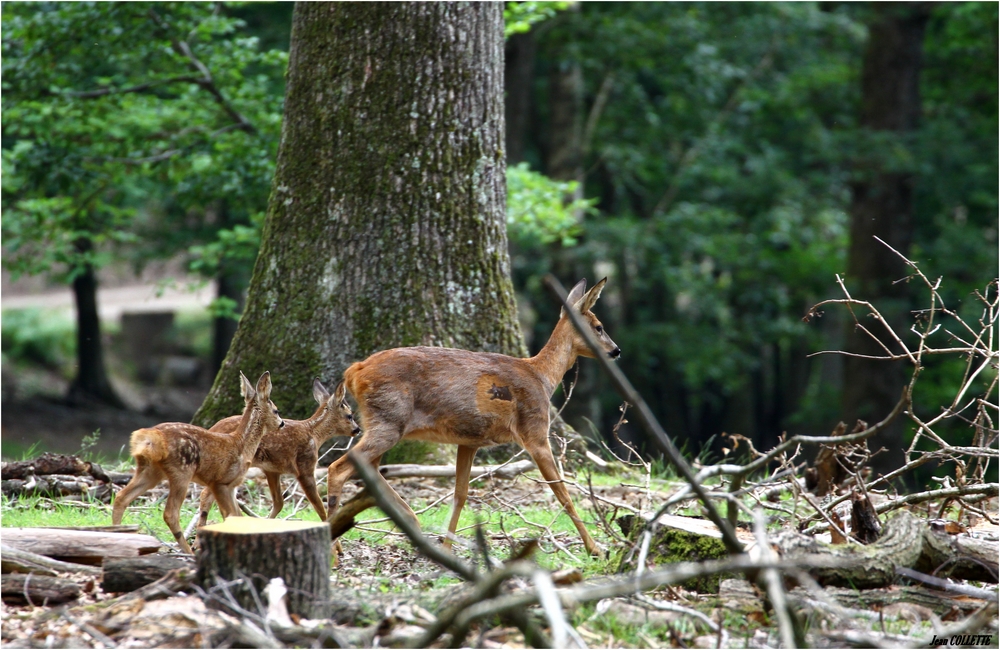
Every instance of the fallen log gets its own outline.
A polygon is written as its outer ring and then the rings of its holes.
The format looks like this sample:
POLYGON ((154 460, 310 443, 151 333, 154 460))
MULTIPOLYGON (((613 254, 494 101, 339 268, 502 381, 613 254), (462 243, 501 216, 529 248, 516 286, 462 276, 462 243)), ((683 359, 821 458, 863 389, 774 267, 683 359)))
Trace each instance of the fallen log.
POLYGON ((79 585, 73 581, 61 578, 31 574, 5 574, 0 577, 0 595, 5 603, 15 605, 48 606, 67 602, 77 599, 82 591, 79 585))
POLYGON ((931 566, 935 568, 944 564, 952 565, 956 572, 952 576, 992 583, 997 583, 998 543, 959 535, 949 535, 934 530, 929 522, 919 519, 907 511, 900 511, 885 523, 881 537, 872 544, 829 545, 799 533, 786 532, 776 536, 773 540, 783 558, 798 561, 806 561, 810 558, 826 561, 841 559, 842 566, 814 569, 809 572, 822 586, 851 587, 858 589, 868 589, 889 586, 897 580, 896 567, 914 568, 931 566), (956 557, 958 547, 971 549, 967 558, 956 557))
POLYGON ((56 454, 46 452, 38 458, 22 461, 7 462, 0 464, 0 479, 4 480, 13 479, 25 479, 32 475, 38 476, 56 474, 78 476, 88 475, 101 482, 111 482, 111 478, 99 465, 83 460, 74 455, 56 454))
MULTIPOLYGON (((970 614, 982 606, 983 601, 965 596, 952 596, 937 589, 931 589, 921 586, 894 585, 890 588, 882 588, 861 590, 843 587, 826 587, 822 593, 843 607, 866 612, 884 612, 884 608, 903 603, 915 607, 921 607, 933 612, 941 618, 956 611, 961 617, 970 614)), ((810 591, 801 587, 796 587, 789 592, 792 602, 805 605, 813 595, 810 591)))
POLYGON ((86 481, 68 476, 54 476, 40 477, 32 475, 25 479, 12 479, 0 481, 0 491, 8 497, 36 496, 49 497, 62 497, 74 495, 85 495, 91 491, 92 485, 86 481))
POLYGON ((927 573, 959 580, 976 580, 986 582, 997 583, 997 577, 1000 572, 998 565, 998 542, 984 539, 966 534, 949 534, 942 522, 932 521, 925 524, 923 539, 923 554, 915 569, 927 573))
MULTIPOLYGON (((455 476, 455 465, 390 464, 378 467, 380 474, 385 478, 451 478, 455 476)), ((535 468, 532 461, 527 459, 508 464, 488 466, 475 466, 471 468, 470 478, 477 478, 488 475, 494 478, 510 480, 535 468)), ((316 480, 325 482, 328 472, 327 467, 317 468, 314 475, 316 480)), ((252 470, 247 475, 252 478, 256 476, 252 470)), ((262 472, 259 477, 263 477, 262 472)))
POLYGON ((326 618, 329 614, 331 549, 330 528, 325 522, 305 522, 276 519, 253 519, 245 517, 229 517, 223 523, 201 527, 198 531, 197 582, 202 588, 215 594, 223 605, 228 601, 226 591, 245 609, 256 612, 261 593, 272 578, 281 577, 288 589, 287 600, 289 612, 310 619, 326 618))
POLYGON ((106 558, 102 565, 102 574, 101 587, 106 592, 118 593, 135 591, 160 579, 176 569, 186 569, 192 572, 196 571, 196 565, 193 559, 186 556, 153 554, 134 558, 106 558))
MULTIPOLYGON (((414 464, 381 465, 379 472, 385 478, 432 478, 437 477, 450 478, 455 476, 455 465, 440 465, 434 466, 414 464)), ((476 478, 487 475, 502 479, 511 479, 535 468, 534 463, 529 459, 498 466, 475 466, 471 468, 470 478, 476 478)))
POLYGON ((110 533, 49 528, 4 528, 3 533, 4 544, 23 551, 28 551, 60 560, 82 564, 99 565, 105 557, 132 557, 157 552, 163 544, 153 536, 131 533, 110 533))
POLYGON ((18 549, 5 544, 0 546, 0 570, 4 573, 32 573, 53 576, 59 573, 82 573, 93 576, 99 575, 101 570, 92 566, 58 561, 39 554, 18 549))

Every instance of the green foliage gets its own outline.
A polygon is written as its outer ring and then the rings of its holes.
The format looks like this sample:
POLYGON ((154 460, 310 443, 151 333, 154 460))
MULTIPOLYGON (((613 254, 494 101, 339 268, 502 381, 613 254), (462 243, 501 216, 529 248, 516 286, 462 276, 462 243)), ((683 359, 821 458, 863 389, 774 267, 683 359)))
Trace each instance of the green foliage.
MULTIPOLYGON (((603 109, 596 117, 582 167, 589 170, 584 193, 597 200, 596 209, 582 221, 581 246, 559 252, 557 269, 573 268, 579 274, 612 275, 607 294, 621 296, 620 308, 605 304, 602 317, 623 349, 622 368, 663 417, 671 411, 676 432, 682 440, 706 426, 702 440, 722 430, 717 421, 729 400, 773 372, 771 357, 789 358, 819 344, 820 330, 800 321, 807 307, 830 293, 833 274, 844 269, 850 192, 850 129, 854 123, 864 26, 844 11, 824 11, 812 4, 593 3, 562 15, 539 43, 542 70, 576 62, 582 67, 587 103, 593 105, 603 88, 611 89, 603 109)), ((541 314, 535 337, 541 344, 556 315, 538 281, 554 262, 512 237, 517 285, 528 287, 541 314)), ((548 83, 537 84, 541 119, 546 121, 548 83)), ((604 412, 613 413, 613 397, 609 395, 604 412)), ((529 147, 528 160, 542 155, 529 147)))
POLYGON ((274 78, 279 78, 287 56, 283 52, 259 52, 256 40, 239 32, 244 23, 225 14, 221 5, 192 3, 10 3, 3 5, 3 230, 4 264, 15 273, 52 273, 66 281, 86 267, 102 267, 117 244, 129 243, 140 265, 152 254, 170 254, 195 242, 211 241, 219 227, 236 233, 236 224, 264 208, 280 123, 281 96, 274 93, 274 78), (208 206, 225 197, 231 217, 225 224, 202 218, 208 206))
POLYGON ((72 359, 75 351, 74 323, 68 316, 60 312, 26 309, 24 310, 4 310, 2 314, 2 350, 4 361, 37 364, 53 370, 63 369, 72 359))
POLYGON ((504 9, 505 37, 530 31, 533 25, 555 16, 557 12, 567 9, 573 3, 564 1, 547 1, 541 2, 527 1, 525 2, 506 2, 504 9))
POLYGON ((576 181, 562 182, 551 179, 530 169, 528 163, 521 163, 507 169, 507 220, 510 239, 524 246, 537 246, 558 242, 565 246, 574 246, 581 229, 577 215, 590 211, 596 200, 572 199, 579 185, 576 181))

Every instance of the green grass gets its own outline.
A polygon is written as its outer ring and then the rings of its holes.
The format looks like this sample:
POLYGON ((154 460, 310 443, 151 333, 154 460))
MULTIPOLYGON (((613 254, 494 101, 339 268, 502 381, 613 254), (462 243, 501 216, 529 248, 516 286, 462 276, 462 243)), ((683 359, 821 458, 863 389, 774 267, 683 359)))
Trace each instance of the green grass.
MULTIPOLYGON (((111 506, 97 501, 72 501, 42 497, 20 497, 14 502, 4 496, 0 505, 2 516, 0 523, 4 527, 106 526, 112 523, 111 506)), ((163 520, 163 501, 140 500, 131 504, 122 521, 123 525, 138 524, 140 533, 152 535, 163 541, 172 541, 173 537, 163 520)), ((182 526, 186 524, 195 513, 197 506, 193 500, 187 500, 182 507, 181 514, 182 526)))

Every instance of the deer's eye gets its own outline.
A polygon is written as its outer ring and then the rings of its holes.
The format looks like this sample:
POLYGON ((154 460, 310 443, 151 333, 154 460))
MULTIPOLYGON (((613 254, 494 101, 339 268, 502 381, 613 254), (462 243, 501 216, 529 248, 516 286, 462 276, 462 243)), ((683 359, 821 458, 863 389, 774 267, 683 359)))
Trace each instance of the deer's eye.
POLYGON ((597 327, 596 325, 595 331, 599 334, 603 333, 603 327, 599 325, 597 327))

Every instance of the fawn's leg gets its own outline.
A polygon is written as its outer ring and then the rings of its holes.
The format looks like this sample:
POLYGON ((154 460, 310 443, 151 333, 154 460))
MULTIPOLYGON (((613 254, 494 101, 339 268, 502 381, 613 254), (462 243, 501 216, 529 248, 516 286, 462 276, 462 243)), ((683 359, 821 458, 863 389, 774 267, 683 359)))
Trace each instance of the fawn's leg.
POLYGON ((180 512, 181 506, 186 497, 191 480, 191 474, 179 472, 168 474, 169 492, 164 510, 163 518, 184 553, 193 554, 192 550, 184 536, 180 523, 180 512))
POLYGON ((542 429, 543 434, 539 437, 542 442, 532 442, 525 439, 525 448, 534 461, 543 477, 573 522, 579 533, 589 554, 601 557, 603 553, 590 535, 576 511, 575 507, 558 471, 552 452, 545 434, 547 426, 542 429))
POLYGON ((268 518, 276 518, 283 508, 283 493, 280 480, 281 474, 273 472, 265 472, 265 474, 272 499, 272 507, 268 518))
POLYGON ((236 502, 235 495, 235 490, 238 485, 227 485, 217 484, 210 487, 224 519, 233 516, 243 516, 236 502))
POLYGON ((460 445, 457 450, 455 489, 452 514, 448 528, 448 535, 444 541, 445 548, 450 548, 452 544, 452 538, 456 531, 461 512, 467 500, 471 468, 478 448, 460 445))
POLYGON ((114 525, 120 525, 125 510, 132 501, 157 485, 163 480, 164 476, 158 468, 142 460, 138 460, 134 476, 130 481, 115 497, 112 516, 114 525))
MULTIPOLYGON (((319 494, 313 470, 307 469, 298 473, 296 478, 304 493, 316 511, 319 516, 321 521, 327 521, 327 511, 319 494)), ((311 465, 315 468, 315 462, 311 465)))
POLYGON ((201 527, 207 524, 208 515, 212 506, 216 502, 212 490, 205 486, 201 493, 199 501, 199 512, 200 510, 198 527, 201 527))

